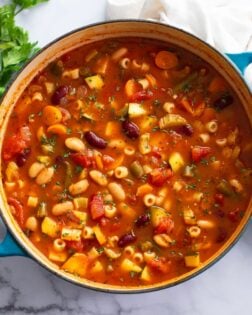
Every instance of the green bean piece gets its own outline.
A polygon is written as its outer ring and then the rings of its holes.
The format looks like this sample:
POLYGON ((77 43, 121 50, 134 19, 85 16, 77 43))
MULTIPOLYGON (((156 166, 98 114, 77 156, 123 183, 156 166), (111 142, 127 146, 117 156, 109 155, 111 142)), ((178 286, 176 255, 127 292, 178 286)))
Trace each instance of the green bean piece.
POLYGON ((64 163, 66 167, 66 173, 65 182, 64 184, 67 189, 72 182, 73 172, 73 170, 71 164, 67 161, 64 162, 64 163))
POLYGON ((194 72, 192 73, 179 83, 173 88, 173 91, 175 94, 181 91, 186 89, 186 87, 192 83, 198 76, 198 73, 196 72, 194 72))
POLYGON ((232 187, 230 185, 226 180, 222 179, 220 183, 217 186, 217 190, 221 193, 227 196, 231 196, 233 193, 232 187))

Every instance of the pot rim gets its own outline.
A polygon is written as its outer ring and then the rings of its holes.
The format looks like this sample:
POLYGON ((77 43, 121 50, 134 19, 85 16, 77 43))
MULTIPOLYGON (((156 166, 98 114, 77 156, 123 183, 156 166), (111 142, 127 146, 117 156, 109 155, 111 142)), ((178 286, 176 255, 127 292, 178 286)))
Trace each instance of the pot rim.
MULTIPOLYGON (((71 276, 59 269, 53 268, 49 266, 33 252, 30 244, 25 244, 18 235, 18 232, 14 226, 8 222, 7 217, 2 208, 0 208, 0 215, 12 236, 22 249, 29 254, 28 258, 31 258, 41 265, 43 268, 64 280, 81 287, 101 292, 123 294, 143 293, 152 292, 163 289, 169 288, 184 282, 198 275, 216 263, 236 244, 244 232, 249 222, 249 214, 246 219, 242 224, 240 228, 237 227, 229 239, 233 237, 231 242, 226 241, 219 250, 212 255, 208 260, 204 262, 202 267, 190 270, 190 271, 178 277, 174 277, 172 282, 168 283, 164 282, 155 283, 155 284, 138 287, 120 287, 117 285, 105 285, 101 283, 92 281, 86 283, 79 281, 80 278, 71 276)), ((245 89, 250 93, 249 88, 240 71, 236 65, 227 57, 209 44, 196 36, 180 28, 176 27, 160 22, 141 19, 116 19, 118 20, 104 21, 90 24, 77 28, 62 35, 56 38, 44 46, 35 54, 12 76, 7 85, 5 91, 0 99, 0 104, 2 103, 10 88, 19 76, 31 62, 32 62, 41 54, 46 50, 61 40, 76 33, 80 32, 93 27, 111 24, 123 23, 134 23, 156 25, 160 25, 180 32, 198 41, 202 44, 206 46, 208 50, 212 51, 222 59, 224 59, 227 63, 239 76, 245 89)), ((249 204, 247 210, 248 213, 249 204)))

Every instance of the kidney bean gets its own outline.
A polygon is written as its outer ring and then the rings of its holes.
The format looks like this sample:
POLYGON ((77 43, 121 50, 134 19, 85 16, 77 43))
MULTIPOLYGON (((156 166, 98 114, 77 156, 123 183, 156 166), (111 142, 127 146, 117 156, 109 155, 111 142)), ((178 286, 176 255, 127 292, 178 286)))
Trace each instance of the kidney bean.
POLYGON ((68 92, 68 87, 66 85, 62 85, 58 87, 57 87, 53 94, 51 98, 52 103, 55 105, 61 104, 60 103, 62 98, 65 97, 68 92))
POLYGON ((91 131, 87 131, 84 136, 85 136, 86 141, 92 146, 96 148, 102 149, 106 148, 107 144, 107 142, 102 138, 98 136, 93 132, 91 131))
POLYGON ((192 136, 194 132, 193 127, 189 124, 185 124, 187 125, 184 125, 179 128, 178 128, 177 132, 184 135, 188 136, 192 136))
POLYGON ((213 105, 216 110, 222 110, 232 104, 234 100, 232 95, 228 94, 221 96, 215 100, 213 105))
POLYGON ((137 139, 139 137, 140 133, 138 126, 134 123, 129 121, 130 120, 126 120, 122 122, 122 128, 127 137, 131 139, 137 139))
POLYGON ((120 247, 124 247, 128 245, 129 244, 133 243, 136 239, 136 237, 132 230, 131 232, 130 232, 126 234, 122 235, 118 241, 118 246, 120 247))
POLYGON ((30 148, 26 148, 25 150, 21 152, 16 155, 16 162, 19 167, 25 166, 24 165, 26 162, 31 152, 31 149, 30 148))
POLYGON ((141 227, 144 226, 150 222, 150 216, 148 214, 144 214, 140 216, 139 216, 136 221, 135 224, 137 227, 141 227))
POLYGON ((59 155, 55 157, 55 164, 58 166, 62 165, 64 162, 64 158, 61 156, 59 155))

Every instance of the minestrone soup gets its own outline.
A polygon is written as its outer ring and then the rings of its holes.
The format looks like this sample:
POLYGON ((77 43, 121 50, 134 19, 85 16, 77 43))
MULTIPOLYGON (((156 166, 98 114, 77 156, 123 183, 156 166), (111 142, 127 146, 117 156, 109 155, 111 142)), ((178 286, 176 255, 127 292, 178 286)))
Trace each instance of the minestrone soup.
POLYGON ((96 282, 127 286, 136 286, 161 282, 183 274, 199 266, 219 249, 236 229, 246 209, 251 194, 252 180, 252 139, 250 126, 241 104, 225 80, 205 62, 180 48, 157 41, 137 38, 105 40, 84 46, 64 55, 50 64, 36 76, 23 93, 11 114, 2 151, 4 186, 11 212, 31 242, 51 261, 67 272, 96 282))

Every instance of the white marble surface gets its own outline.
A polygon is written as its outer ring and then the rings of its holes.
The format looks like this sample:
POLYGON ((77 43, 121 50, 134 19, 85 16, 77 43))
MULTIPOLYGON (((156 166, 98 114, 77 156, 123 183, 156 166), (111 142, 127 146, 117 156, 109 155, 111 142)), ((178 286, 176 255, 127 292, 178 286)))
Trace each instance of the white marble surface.
MULTIPOLYGON (((105 294, 80 288, 64 281, 52 275, 33 261, 27 258, 18 257, 0 258, 0 314, 41 314, 52 315, 63 314, 112 315, 116 314, 124 315, 128 314, 133 315, 184 315, 252 315, 252 221, 241 239, 227 255, 216 264, 202 274, 191 280, 178 286, 158 292, 134 295, 105 294)), ((63 33, 85 24, 105 19, 105 0, 50 0, 50 2, 23 14, 18 19, 19 23, 28 29, 33 40, 37 40, 41 46, 63 33)), ((0 0, 0 4, 4 2, 0 0)))

